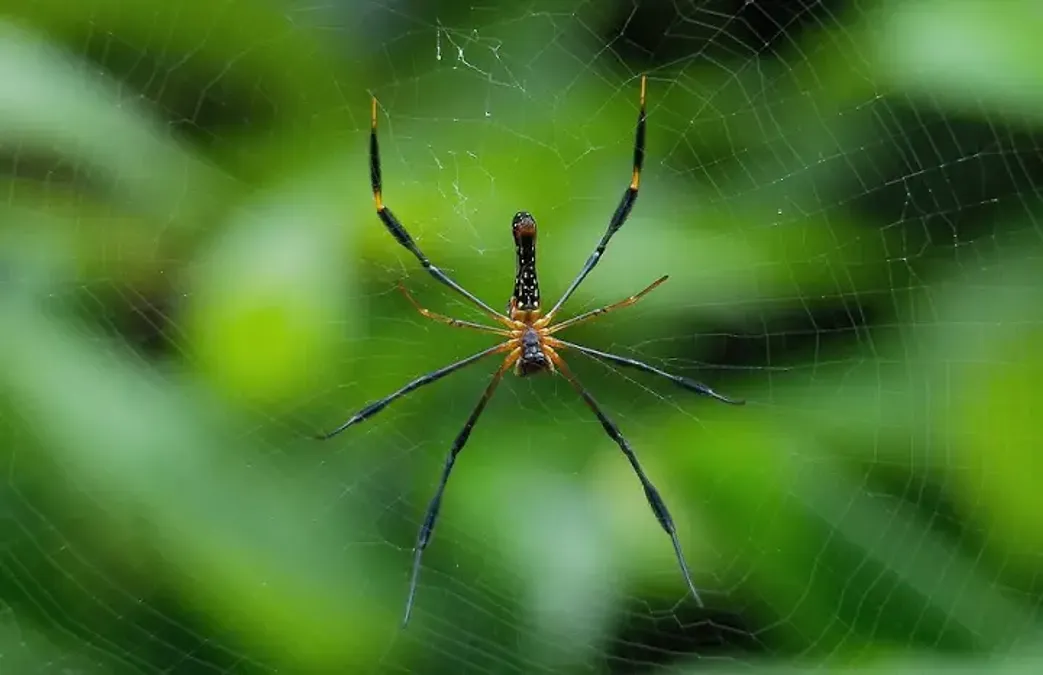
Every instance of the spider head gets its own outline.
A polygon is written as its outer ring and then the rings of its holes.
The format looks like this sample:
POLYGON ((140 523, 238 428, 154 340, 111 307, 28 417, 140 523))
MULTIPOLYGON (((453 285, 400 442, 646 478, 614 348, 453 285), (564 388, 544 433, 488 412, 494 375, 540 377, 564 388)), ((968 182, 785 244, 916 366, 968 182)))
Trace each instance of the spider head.
POLYGON ((514 215, 512 222, 512 230, 516 243, 520 243, 522 239, 535 238, 537 228, 536 221, 530 213, 525 211, 520 211, 514 215))
POLYGON ((520 339, 520 345, 522 349, 522 353, 516 365, 516 375, 525 376, 547 371, 551 369, 551 363, 542 349, 540 336, 535 329, 527 328, 520 339))

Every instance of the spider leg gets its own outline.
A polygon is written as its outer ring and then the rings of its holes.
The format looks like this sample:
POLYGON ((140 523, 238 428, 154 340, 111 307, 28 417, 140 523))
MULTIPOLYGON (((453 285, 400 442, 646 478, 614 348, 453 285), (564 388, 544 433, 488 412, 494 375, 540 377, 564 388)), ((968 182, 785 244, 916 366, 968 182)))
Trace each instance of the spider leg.
POLYGON ((568 299, 598 262, 615 232, 620 229, 627 219, 637 197, 645 148, 646 122, 646 107, 645 103, 646 77, 641 76, 640 107, 636 129, 631 182, 624 192, 606 231, 579 273, 560 299, 545 316, 552 317, 568 299))
POLYGON ((427 508, 423 522, 419 531, 415 547, 411 578, 403 622, 404 627, 409 621, 414 601, 423 553, 429 543, 439 514, 442 497, 457 456, 466 443, 478 419, 495 391, 503 376, 521 356, 521 348, 515 348, 505 359, 494 375, 454 442, 447 456, 437 489, 427 508))
POLYGON ((371 108, 370 165, 371 183, 377 214, 387 229, 398 242, 415 256, 426 270, 440 282, 451 288, 498 322, 510 326, 509 319, 466 290, 437 267, 433 265, 392 212, 383 202, 382 191, 382 174, 377 135, 377 102, 374 96, 371 108))
POLYGON ((427 318, 455 327, 469 328, 506 337, 510 337, 511 333, 503 329, 484 325, 447 316, 433 312, 421 306, 415 299, 405 286, 400 281, 398 288, 412 305, 416 308, 419 313, 427 318))
POLYGON ((667 280, 668 276, 664 275, 638 293, 618 302, 586 312, 549 327, 547 331, 548 335, 553 334, 559 331, 612 311, 626 307, 634 304, 642 298, 667 280))
POLYGON ((667 379, 681 387, 731 405, 745 405, 745 400, 731 398, 718 393, 708 386, 685 377, 672 374, 640 361, 593 349, 580 345, 555 338, 545 338, 547 343, 554 347, 573 349, 595 359, 601 359, 654 374, 667 379))
POLYGON ((628 442, 622 435, 618 427, 603 411, 597 402, 570 370, 565 362, 552 348, 544 347, 549 357, 563 375, 582 398, 601 423, 607 435, 615 441, 629 462, 642 485, 647 500, 660 525, 670 538, 682 573, 689 590, 701 608, 703 605, 702 599, 694 585, 677 536, 673 520, 664 501, 644 471, 628 442))
POLYGON ((396 391, 378 400, 369 403, 345 422, 335 429, 327 433, 318 435, 316 439, 323 440, 330 439, 352 426, 369 418, 382 410, 393 401, 422 386, 432 383, 453 372, 495 353, 501 353, 513 347, 515 341, 508 341, 495 346, 431 372, 415 379, 396 391))

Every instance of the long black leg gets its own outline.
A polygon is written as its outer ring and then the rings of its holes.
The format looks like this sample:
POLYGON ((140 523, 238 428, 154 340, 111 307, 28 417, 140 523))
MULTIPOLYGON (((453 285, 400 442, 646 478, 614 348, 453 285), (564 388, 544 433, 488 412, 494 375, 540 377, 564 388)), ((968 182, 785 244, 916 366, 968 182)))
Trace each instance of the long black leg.
POLYGON ((384 205, 382 195, 382 176, 377 135, 377 102, 373 97, 371 113, 370 159, 371 184, 378 216, 392 236, 415 256, 426 270, 439 281, 451 288, 488 314, 507 326, 511 325, 508 318, 495 310, 459 285, 431 262, 415 243, 407 231, 390 210, 384 205))
POLYGON ((408 623, 412 609, 420 570, 422 555, 430 541, 439 513, 442 497, 457 456, 467 441, 473 428, 505 373, 519 358, 521 350, 516 348, 506 359, 493 376, 474 409, 456 438, 446 458, 440 480, 435 493, 427 508, 423 522, 419 531, 415 547, 411 578, 403 622, 403 626, 408 623))
POLYGON ((620 229, 627 219, 637 197, 645 148, 646 122, 646 108, 645 104, 646 78, 642 75, 640 95, 640 106, 635 135, 635 142, 633 160, 632 179, 621 199, 606 231, 579 273, 560 299, 545 316, 552 317, 574 292, 598 262, 615 232, 620 229))
POLYGON ((432 383, 457 370, 495 353, 502 353, 510 348, 511 343, 507 342, 495 346, 417 378, 396 391, 378 400, 371 402, 334 430, 316 437, 322 441, 333 437, 350 427, 369 418, 382 410, 393 401, 424 385, 432 383))
POLYGON ((672 518, 665 503, 659 493, 645 473, 628 442, 622 435, 618 427, 603 411, 598 403, 573 374, 563 359, 553 349, 545 348, 557 369, 569 382, 597 417, 609 437, 616 442, 634 470, 642 485, 647 500, 660 525, 670 538, 686 584, 699 606, 703 606, 702 600, 692 581, 681 547, 672 518))
POLYGON ((560 345, 566 348, 573 349, 593 358, 602 359, 624 366, 639 369, 665 378, 686 389, 718 400, 731 405, 745 405, 745 400, 731 398, 718 393, 708 386, 693 380, 666 372, 643 362, 609 353, 603 352, 580 345, 555 338, 549 338, 548 342, 554 346, 560 345))

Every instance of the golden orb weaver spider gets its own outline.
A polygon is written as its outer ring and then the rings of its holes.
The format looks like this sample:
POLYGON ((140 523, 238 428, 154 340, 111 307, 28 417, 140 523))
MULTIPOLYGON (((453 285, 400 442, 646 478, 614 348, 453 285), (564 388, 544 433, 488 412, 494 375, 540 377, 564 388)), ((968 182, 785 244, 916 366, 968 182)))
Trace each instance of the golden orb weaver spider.
POLYGON ((665 275, 638 293, 620 301, 553 324, 552 319, 599 261, 613 235, 624 225, 637 198, 644 153, 646 122, 646 78, 642 76, 633 156, 632 177, 603 236, 573 282, 548 312, 542 313, 536 265, 536 221, 529 212, 519 211, 511 220, 516 252, 516 271, 514 289, 505 314, 495 310, 456 283, 428 259, 383 201, 381 168, 377 135, 377 102, 374 96, 371 106, 370 163, 371 183, 377 214, 391 235, 418 259, 422 267, 501 325, 496 327, 448 317, 422 308, 402 284, 398 288, 423 316, 453 326, 481 331, 507 338, 504 342, 417 378, 383 398, 369 403, 344 423, 318 438, 326 440, 380 412, 394 400, 493 354, 507 353, 455 440, 446 459, 438 486, 427 508, 414 550, 412 571, 403 624, 408 624, 414 602, 422 556, 431 539, 448 479, 458 455, 505 373, 513 367, 517 375, 526 376, 542 372, 556 372, 562 374, 598 419, 609 437, 619 446, 642 485, 647 500, 660 525, 670 537, 686 585, 701 607, 703 603, 692 581, 671 516, 661 496, 644 471, 627 440, 561 358, 559 350, 571 349, 587 356, 658 375, 686 389, 737 406, 745 401, 724 396, 703 384, 661 370, 636 360, 596 350, 553 337, 561 330, 633 304, 667 280, 665 275))

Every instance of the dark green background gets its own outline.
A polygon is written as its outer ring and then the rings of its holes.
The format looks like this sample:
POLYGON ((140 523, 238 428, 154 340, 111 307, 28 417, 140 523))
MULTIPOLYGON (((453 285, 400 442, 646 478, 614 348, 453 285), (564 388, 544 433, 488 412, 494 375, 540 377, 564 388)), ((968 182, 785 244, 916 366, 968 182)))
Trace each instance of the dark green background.
POLYGON ((237 0, 4 0, 0 33, 0 435, 0 668, 4 673, 707 672, 829 665, 913 673, 1001 654, 996 671, 1037 672, 1043 535, 1039 420, 1043 374, 1042 13, 1032 0, 765 2, 289 3, 237 0), (638 305, 568 333, 576 341, 649 361, 750 401, 732 409, 638 374, 571 357, 574 368, 622 426, 672 509, 706 609, 688 599, 670 549, 619 451, 561 378, 507 379, 461 455, 423 571, 412 625, 399 629, 414 535, 446 451, 494 365, 477 366, 421 391, 325 445, 307 439, 416 375, 490 345, 488 337, 424 321, 393 288, 400 278, 433 310, 477 318, 399 248, 373 215, 366 164, 369 92, 379 96, 386 197, 431 258, 496 308, 507 300, 513 271, 509 216, 524 207, 539 218, 543 295, 556 298, 589 254, 627 181, 640 73, 649 74, 648 163, 635 213, 570 306, 573 313, 625 297, 664 273, 672 279, 638 305))

